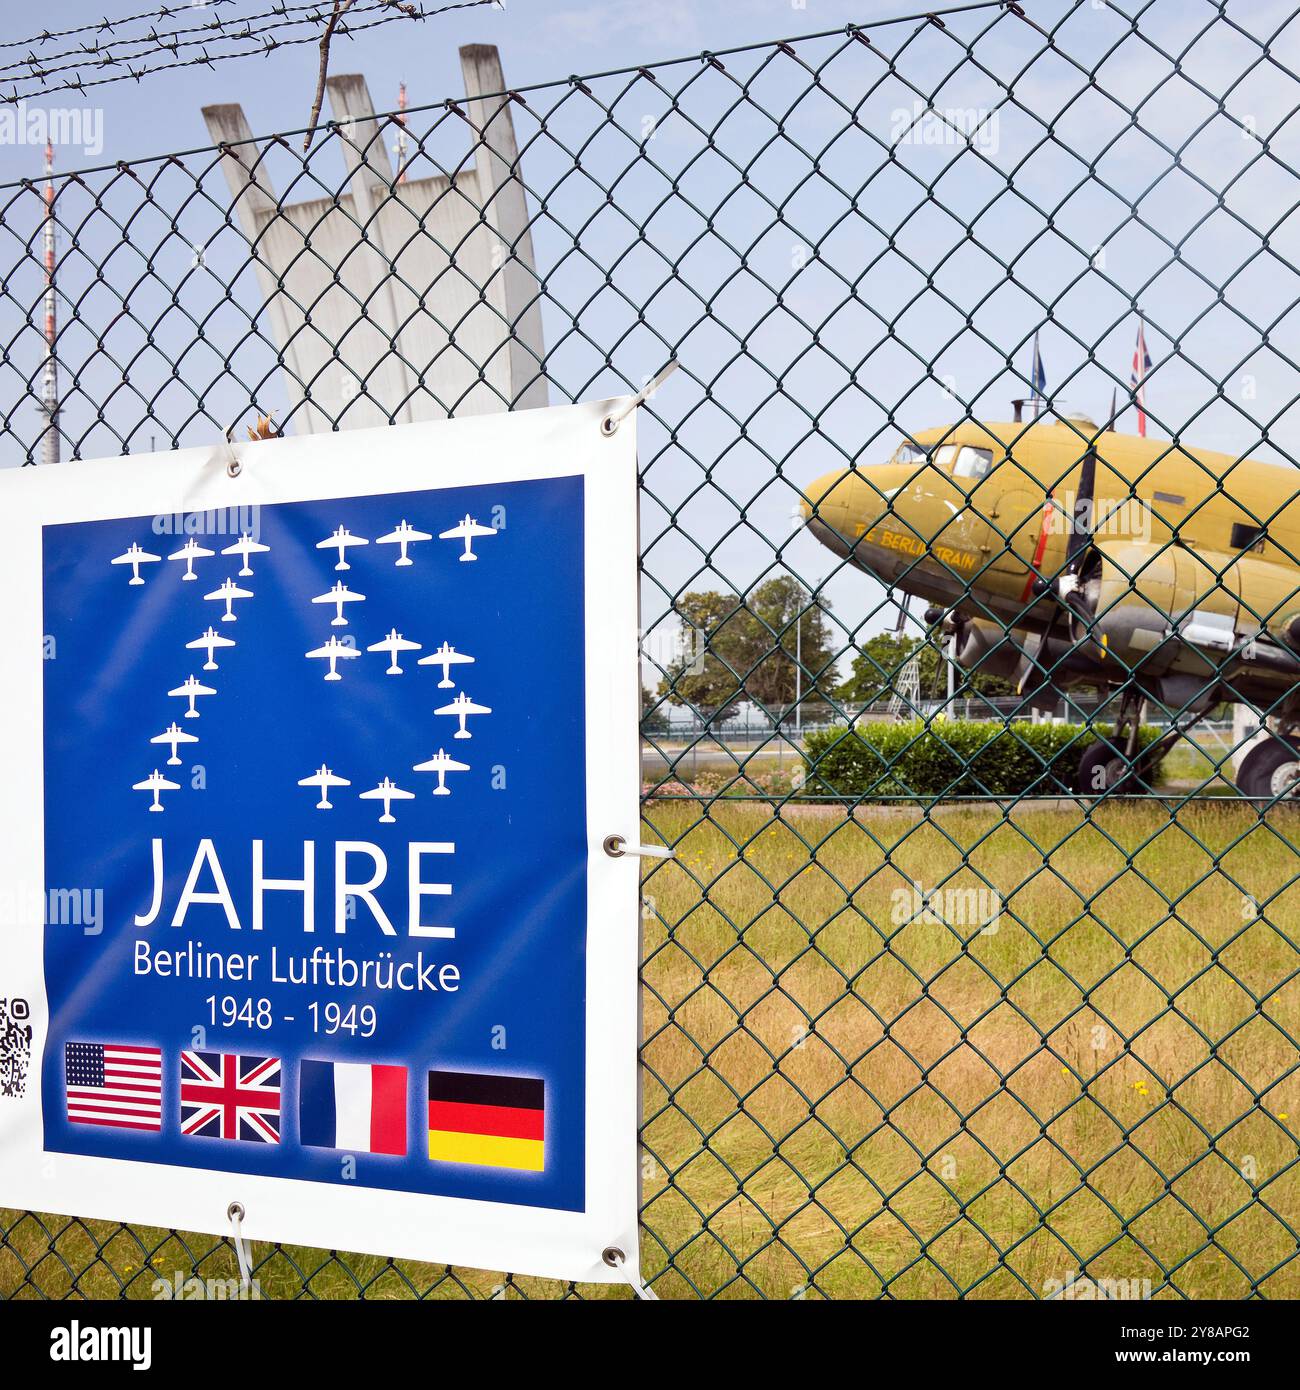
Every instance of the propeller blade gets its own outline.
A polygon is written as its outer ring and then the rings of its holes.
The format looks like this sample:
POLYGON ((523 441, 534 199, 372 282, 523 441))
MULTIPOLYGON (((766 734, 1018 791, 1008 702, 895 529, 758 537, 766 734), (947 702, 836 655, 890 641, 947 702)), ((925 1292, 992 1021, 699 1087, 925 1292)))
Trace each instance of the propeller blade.
POLYGON ((1066 568, 1068 572, 1075 573, 1080 556, 1090 542, 1094 523, 1094 509, 1096 474, 1096 447, 1090 447, 1085 455, 1081 469, 1080 482, 1073 510, 1072 525, 1066 552, 1066 568))

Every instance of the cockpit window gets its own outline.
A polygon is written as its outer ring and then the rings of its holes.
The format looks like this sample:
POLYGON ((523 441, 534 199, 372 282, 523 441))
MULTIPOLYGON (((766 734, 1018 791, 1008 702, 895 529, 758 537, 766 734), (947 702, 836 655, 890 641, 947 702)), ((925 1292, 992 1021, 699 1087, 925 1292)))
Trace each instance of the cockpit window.
POLYGON ((921 447, 908 443, 903 443, 896 451, 891 462, 897 465, 919 465, 925 463, 927 458, 927 451, 921 447))
POLYGON ((983 478, 992 467, 992 450, 961 445, 954 470, 954 476, 976 479, 983 478))
POLYGON ((958 452, 958 445, 944 445, 935 450, 934 461, 939 467, 947 469, 951 467, 958 452))

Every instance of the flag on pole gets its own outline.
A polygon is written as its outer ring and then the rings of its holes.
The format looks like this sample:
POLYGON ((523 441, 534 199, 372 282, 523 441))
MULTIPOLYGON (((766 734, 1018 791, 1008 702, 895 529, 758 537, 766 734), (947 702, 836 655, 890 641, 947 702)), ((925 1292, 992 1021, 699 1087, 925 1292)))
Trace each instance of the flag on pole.
POLYGON ((1038 332, 1034 337, 1033 360, 1031 370, 1031 402, 1034 407, 1034 416, 1037 417, 1046 398, 1046 382, 1045 371, 1040 350, 1038 332))
POLYGON ((1138 426, 1138 436, 1146 437, 1145 386, 1145 379, 1151 368, 1151 360, 1145 342, 1143 321, 1139 318, 1139 323, 1130 384, 1133 400, 1137 410, 1138 426))

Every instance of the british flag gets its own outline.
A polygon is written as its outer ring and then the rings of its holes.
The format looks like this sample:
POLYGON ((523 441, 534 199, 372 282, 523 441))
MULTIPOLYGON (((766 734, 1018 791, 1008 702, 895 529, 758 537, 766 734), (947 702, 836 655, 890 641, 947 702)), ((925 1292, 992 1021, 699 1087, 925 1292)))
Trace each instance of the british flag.
POLYGON ((180 1122, 182 1135, 278 1144, 280 1140, 281 1091, 281 1063, 280 1058, 206 1052, 186 1051, 181 1053, 180 1086, 180 1122))

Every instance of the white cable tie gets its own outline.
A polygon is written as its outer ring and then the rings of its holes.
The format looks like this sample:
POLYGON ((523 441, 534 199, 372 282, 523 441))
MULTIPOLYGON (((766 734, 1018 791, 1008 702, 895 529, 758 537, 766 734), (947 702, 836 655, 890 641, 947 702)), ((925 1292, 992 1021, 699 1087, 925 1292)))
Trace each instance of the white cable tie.
POLYGON ((623 420, 648 400, 678 367, 678 361, 674 358, 669 360, 651 380, 635 395, 628 399, 624 405, 615 413, 606 416, 601 423, 601 432, 608 437, 614 434, 623 420))
POLYGON ((245 1241, 242 1235, 242 1221, 246 1212, 240 1202, 231 1202, 228 1208, 228 1217, 232 1225, 233 1240, 240 1276, 242 1290, 246 1294, 251 1293, 252 1278, 251 1273, 251 1262, 245 1241))
POLYGON ((612 834, 605 838, 603 845, 605 853, 611 858, 626 857, 639 857, 664 860, 670 860, 676 857, 674 849, 670 847, 639 844, 631 847, 622 835, 612 834))
POLYGON ((656 1293, 642 1280, 639 1270, 634 1270, 627 1265, 626 1258, 621 1248, 610 1246, 602 1254, 603 1262, 620 1273, 625 1283, 631 1287, 639 1300, 648 1301, 661 1301, 656 1293))
POLYGON ((239 476, 242 471, 242 464, 235 452, 232 436, 235 428, 233 424, 226 430, 220 457, 224 460, 226 475, 232 479, 239 476))

